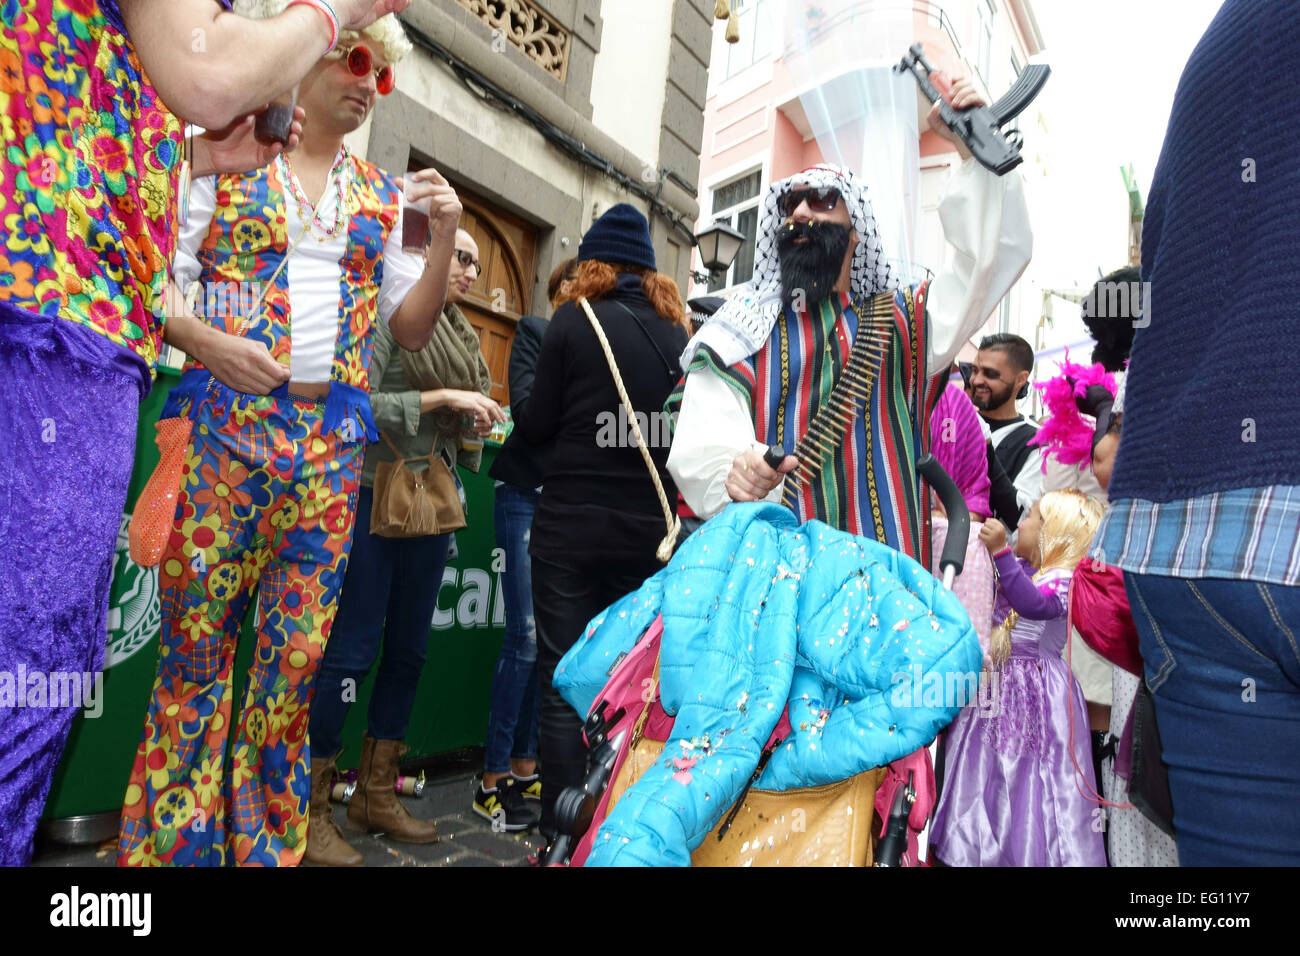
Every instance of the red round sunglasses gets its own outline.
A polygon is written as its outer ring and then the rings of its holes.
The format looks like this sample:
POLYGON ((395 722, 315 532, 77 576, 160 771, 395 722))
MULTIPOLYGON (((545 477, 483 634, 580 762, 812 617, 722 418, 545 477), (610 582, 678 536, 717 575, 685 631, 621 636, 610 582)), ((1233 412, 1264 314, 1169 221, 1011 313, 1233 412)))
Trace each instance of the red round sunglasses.
POLYGON ((345 61, 351 73, 360 78, 373 71, 376 77, 376 87, 379 95, 385 96, 392 92, 395 87, 395 71, 390 64, 378 69, 374 69, 373 57, 368 48, 362 45, 358 45, 343 51, 345 61))

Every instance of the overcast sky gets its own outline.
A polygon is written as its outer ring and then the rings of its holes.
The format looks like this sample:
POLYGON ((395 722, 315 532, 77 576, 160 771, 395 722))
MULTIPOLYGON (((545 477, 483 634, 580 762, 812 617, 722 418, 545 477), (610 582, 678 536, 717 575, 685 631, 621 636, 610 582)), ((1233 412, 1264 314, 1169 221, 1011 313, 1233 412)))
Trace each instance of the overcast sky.
POLYGON ((1033 7, 1047 47, 1040 59, 1050 64, 1053 72, 1043 92, 1050 133, 1051 188, 1042 205, 1035 203, 1035 257, 1041 254, 1062 273, 1074 271, 1078 281, 1094 281, 1098 265, 1107 271, 1124 263, 1109 261, 1124 252, 1113 196, 1124 196, 1119 166, 1132 162, 1145 204, 1149 191, 1178 79, 1190 53, 1221 5, 1221 0, 1036 0, 1033 7))

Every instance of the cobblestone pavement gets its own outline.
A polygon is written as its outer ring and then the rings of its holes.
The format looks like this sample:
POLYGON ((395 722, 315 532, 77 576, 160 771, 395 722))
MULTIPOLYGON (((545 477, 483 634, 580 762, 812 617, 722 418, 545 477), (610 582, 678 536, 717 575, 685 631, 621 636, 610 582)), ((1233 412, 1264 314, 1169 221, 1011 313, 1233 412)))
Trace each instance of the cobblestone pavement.
MULTIPOLYGON (((540 850, 543 841, 534 831, 527 834, 494 832, 489 822, 473 813, 471 807, 477 776, 473 771, 459 769, 429 777, 421 797, 400 797, 413 816, 436 821, 440 836, 439 844, 413 845, 396 842, 381 834, 367 835, 348 830, 345 825, 346 807, 335 805, 335 817, 349 842, 363 854, 366 866, 506 867, 527 865, 526 857, 540 850)), ((32 865, 52 867, 114 866, 116 840, 96 846, 70 847, 45 842, 39 849, 32 865)))

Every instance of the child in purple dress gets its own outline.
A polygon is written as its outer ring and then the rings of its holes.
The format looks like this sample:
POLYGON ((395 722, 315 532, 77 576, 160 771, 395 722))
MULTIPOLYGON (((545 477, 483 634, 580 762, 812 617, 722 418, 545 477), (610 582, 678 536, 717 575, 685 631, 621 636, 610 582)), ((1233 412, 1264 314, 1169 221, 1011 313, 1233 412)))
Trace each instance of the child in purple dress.
POLYGON ((990 654, 996 668, 996 707, 989 709, 964 708, 948 730, 944 785, 936 811, 930 843, 938 860, 949 866, 1105 866, 1101 815, 1076 784, 1076 773, 1082 774, 1088 790, 1095 792, 1087 709, 1082 692, 1060 655, 1068 636, 1068 590, 1073 571, 1088 547, 1102 515, 1100 504, 1075 490, 1044 494, 1021 523, 1014 552, 1006 544, 1006 528, 993 518, 984 524, 979 536, 992 556, 1000 579, 990 654))

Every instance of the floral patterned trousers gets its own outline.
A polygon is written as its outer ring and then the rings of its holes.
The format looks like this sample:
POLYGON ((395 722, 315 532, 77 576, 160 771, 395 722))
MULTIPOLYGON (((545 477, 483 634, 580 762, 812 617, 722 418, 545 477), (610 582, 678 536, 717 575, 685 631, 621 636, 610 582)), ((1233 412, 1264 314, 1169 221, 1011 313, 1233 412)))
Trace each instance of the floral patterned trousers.
POLYGON ((161 561, 162 627, 158 671, 124 802, 118 852, 118 865, 297 865, 306 849, 310 778, 308 727, 314 676, 325 649, 347 565, 364 444, 321 433, 323 404, 305 400, 243 395, 214 383, 196 412, 172 534, 161 561), (232 730, 232 675, 241 625, 255 587, 258 593, 257 642, 232 730))

